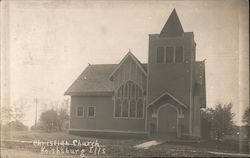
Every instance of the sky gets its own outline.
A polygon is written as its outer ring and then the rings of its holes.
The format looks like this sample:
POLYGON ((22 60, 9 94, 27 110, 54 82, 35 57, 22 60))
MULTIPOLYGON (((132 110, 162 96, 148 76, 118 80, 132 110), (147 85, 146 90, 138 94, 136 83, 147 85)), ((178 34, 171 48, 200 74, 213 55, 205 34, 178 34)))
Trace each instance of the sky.
POLYGON ((26 116, 24 120, 25 124, 30 125, 34 124, 35 116, 35 105, 34 98, 38 98, 38 109, 39 113, 58 104, 68 97, 63 95, 67 89, 86 67, 88 63, 93 64, 112 64, 119 63, 129 50, 143 63, 147 63, 148 51, 148 34, 152 34, 159 33, 166 22, 171 12, 175 8, 185 32, 194 32, 197 47, 196 60, 202 60, 206 59, 206 73, 207 107, 213 107, 219 103, 226 104, 233 102, 233 111, 236 115, 235 122, 240 123, 241 114, 243 109, 249 104, 249 83, 247 79, 248 73, 247 67, 248 59, 248 14, 247 1, 197 1, 93 1, 61 0, 55 1, 49 0, 41 1, 29 0, 27 1, 11 1, 9 4, 9 33, 8 40, 9 48, 8 52, 9 62, 9 72, 10 102, 13 104, 19 104, 23 103, 26 116))

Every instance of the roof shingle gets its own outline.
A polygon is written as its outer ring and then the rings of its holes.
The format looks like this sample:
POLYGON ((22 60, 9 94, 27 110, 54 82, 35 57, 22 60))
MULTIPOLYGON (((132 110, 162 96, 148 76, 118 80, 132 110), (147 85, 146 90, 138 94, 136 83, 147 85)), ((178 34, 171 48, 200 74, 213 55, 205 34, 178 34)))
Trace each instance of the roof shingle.
POLYGON ((97 65, 89 65, 80 75, 68 89, 65 93, 65 95, 69 95, 78 93, 89 92, 109 92, 113 91, 113 83, 109 80, 109 76, 113 71, 116 68, 117 64, 99 64, 97 65))

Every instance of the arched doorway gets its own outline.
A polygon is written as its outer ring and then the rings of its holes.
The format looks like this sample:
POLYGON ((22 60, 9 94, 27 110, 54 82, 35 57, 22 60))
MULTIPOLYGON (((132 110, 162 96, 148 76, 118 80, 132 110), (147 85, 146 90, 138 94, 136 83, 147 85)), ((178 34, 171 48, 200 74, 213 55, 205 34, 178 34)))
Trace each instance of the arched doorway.
POLYGON ((176 137, 177 136, 178 124, 177 116, 178 114, 178 109, 175 107, 169 104, 167 104, 158 108, 157 126, 158 132, 159 135, 166 136, 176 137))

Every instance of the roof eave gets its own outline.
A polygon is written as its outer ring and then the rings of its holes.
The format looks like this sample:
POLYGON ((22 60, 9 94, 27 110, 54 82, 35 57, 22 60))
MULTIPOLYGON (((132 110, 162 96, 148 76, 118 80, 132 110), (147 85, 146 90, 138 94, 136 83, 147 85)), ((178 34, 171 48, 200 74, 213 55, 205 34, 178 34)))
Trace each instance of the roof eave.
POLYGON ((188 109, 188 106, 175 97, 173 95, 166 91, 167 92, 165 92, 157 98, 150 103, 149 106, 151 106, 152 105, 165 95, 168 95, 178 103, 186 109, 188 109))
POLYGON ((111 96, 113 95, 113 91, 83 91, 81 92, 65 92, 64 95, 75 96, 111 96))

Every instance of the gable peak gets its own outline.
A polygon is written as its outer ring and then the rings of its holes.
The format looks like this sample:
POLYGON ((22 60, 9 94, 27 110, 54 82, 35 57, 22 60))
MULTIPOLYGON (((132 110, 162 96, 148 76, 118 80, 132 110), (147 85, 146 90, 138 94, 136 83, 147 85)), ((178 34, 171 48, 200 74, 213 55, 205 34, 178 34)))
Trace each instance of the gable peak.
POLYGON ((173 10, 164 26, 160 33, 160 37, 178 37, 183 35, 184 31, 183 29, 180 21, 176 11, 174 8, 173 10))
POLYGON ((146 71, 141 63, 133 54, 134 53, 131 53, 130 49, 129 51, 125 56, 120 62, 115 70, 110 74, 109 78, 111 81, 114 75, 123 64, 126 60, 130 57, 132 61, 134 61, 145 75, 146 77, 147 75, 146 71))

